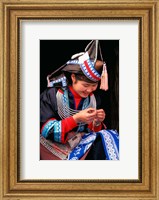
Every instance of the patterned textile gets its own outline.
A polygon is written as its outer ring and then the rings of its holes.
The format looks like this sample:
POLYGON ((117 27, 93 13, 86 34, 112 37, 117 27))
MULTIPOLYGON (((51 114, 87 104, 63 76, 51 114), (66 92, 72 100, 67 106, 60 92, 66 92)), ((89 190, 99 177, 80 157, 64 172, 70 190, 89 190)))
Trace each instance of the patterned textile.
POLYGON ((49 81, 49 77, 48 80, 48 87, 54 87, 56 84, 61 83, 62 83, 62 87, 66 87, 67 86, 66 77, 64 76, 65 77, 61 77, 53 81, 49 81))
POLYGON ((41 134, 44 138, 47 138, 50 133, 54 132, 54 139, 56 142, 60 142, 61 140, 61 131, 62 133, 61 128, 61 121, 54 120, 51 120, 47 121, 44 125, 42 129, 41 134))
POLYGON ((100 135, 102 139, 103 144, 105 153, 106 155, 107 160, 119 160, 119 135, 117 131, 111 130, 102 130, 96 134, 100 134, 100 135))
POLYGON ((99 81, 101 78, 101 76, 95 68, 94 63, 94 61, 91 61, 89 56, 87 51, 86 53, 79 57, 79 60, 71 60, 66 63, 69 64, 79 64, 82 71, 87 78, 95 82, 99 81))
POLYGON ((96 138, 98 134, 99 135, 101 136, 104 149, 106 158, 108 160, 119 160, 119 136, 117 131, 115 130, 101 130, 101 131, 96 133, 94 132, 93 132, 86 134, 83 136, 81 141, 80 142, 73 150, 69 155, 68 158, 68 160, 79 160, 86 152, 92 145, 96 138))
POLYGON ((47 138, 50 132, 54 126, 56 121, 57 120, 51 120, 53 119, 49 120, 43 125, 41 133, 43 137, 47 138))
POLYGON ((85 61, 80 65, 82 70, 86 77, 93 81, 95 81, 95 82, 100 80, 100 77, 99 73, 95 70, 94 66, 90 60, 91 59, 89 59, 85 61))
POLYGON ((56 121, 54 125, 54 132, 53 130, 54 134, 54 141, 59 142, 61 142, 61 132, 62 134, 61 125, 61 121, 56 121))

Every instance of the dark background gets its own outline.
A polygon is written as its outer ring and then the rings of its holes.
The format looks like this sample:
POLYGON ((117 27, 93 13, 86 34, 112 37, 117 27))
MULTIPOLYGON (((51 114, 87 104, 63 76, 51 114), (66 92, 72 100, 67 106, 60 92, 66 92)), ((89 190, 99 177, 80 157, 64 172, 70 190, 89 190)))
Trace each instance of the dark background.
MULTIPOLYGON (((102 102, 102 108, 106 111, 106 116, 105 123, 108 129, 115 129, 119 132, 119 40, 99 40, 100 44, 103 58, 107 65, 108 77, 109 87, 108 91, 98 90, 99 95, 101 96, 102 102)), ((57 69, 67 62, 71 57, 73 55, 80 52, 84 52, 84 50, 87 45, 91 40, 40 40, 40 94, 45 90, 47 86, 47 82, 46 78, 48 74, 50 74, 57 69)))

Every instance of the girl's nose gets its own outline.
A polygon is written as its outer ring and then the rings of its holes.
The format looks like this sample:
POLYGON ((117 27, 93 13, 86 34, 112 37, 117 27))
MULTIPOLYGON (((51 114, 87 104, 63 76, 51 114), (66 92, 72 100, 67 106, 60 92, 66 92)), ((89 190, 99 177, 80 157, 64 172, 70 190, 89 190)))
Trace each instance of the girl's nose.
POLYGON ((87 88, 87 92, 91 93, 93 91, 92 88, 87 88))

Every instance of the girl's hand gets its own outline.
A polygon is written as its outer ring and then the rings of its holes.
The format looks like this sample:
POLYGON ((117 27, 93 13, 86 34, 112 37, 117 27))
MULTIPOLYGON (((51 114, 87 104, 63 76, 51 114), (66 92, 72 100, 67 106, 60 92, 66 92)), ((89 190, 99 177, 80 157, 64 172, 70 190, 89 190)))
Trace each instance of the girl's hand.
POLYGON ((104 110, 103 109, 100 109, 96 110, 96 116, 94 120, 94 125, 96 126, 100 125, 100 123, 104 121, 106 115, 104 110))
POLYGON ((95 119, 96 115, 96 109, 92 108, 87 108, 89 109, 82 110, 78 113, 74 115, 73 116, 73 117, 76 122, 77 123, 82 122, 88 124, 90 123, 95 119))

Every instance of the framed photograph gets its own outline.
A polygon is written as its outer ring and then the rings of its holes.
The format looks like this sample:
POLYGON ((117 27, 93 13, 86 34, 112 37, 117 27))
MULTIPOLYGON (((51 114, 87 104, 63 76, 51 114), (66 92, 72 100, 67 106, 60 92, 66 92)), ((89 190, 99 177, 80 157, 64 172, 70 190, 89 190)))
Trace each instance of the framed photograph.
POLYGON ((1 49, 0 96, 1 102, 0 125, 0 140, 1 144, 0 153, 0 161, 1 199, 118 199, 159 199, 159 184, 158 125, 158 84, 158 66, 158 49, 159 33, 157 23, 159 8, 159 4, 157 0, 147 1, 124 1, 114 2, 110 0, 100 1, 46 1, 16 1, 11 2, 1 1, 1 37, 0 41, 1 49), (102 54, 107 65, 109 85, 109 90, 100 93, 102 104, 107 115, 105 122, 107 129, 116 129, 119 133, 119 160, 83 160, 77 161, 41 159, 40 148, 40 95, 47 87, 47 76, 67 62, 73 54, 82 52, 90 40, 96 40, 100 41, 102 54))

